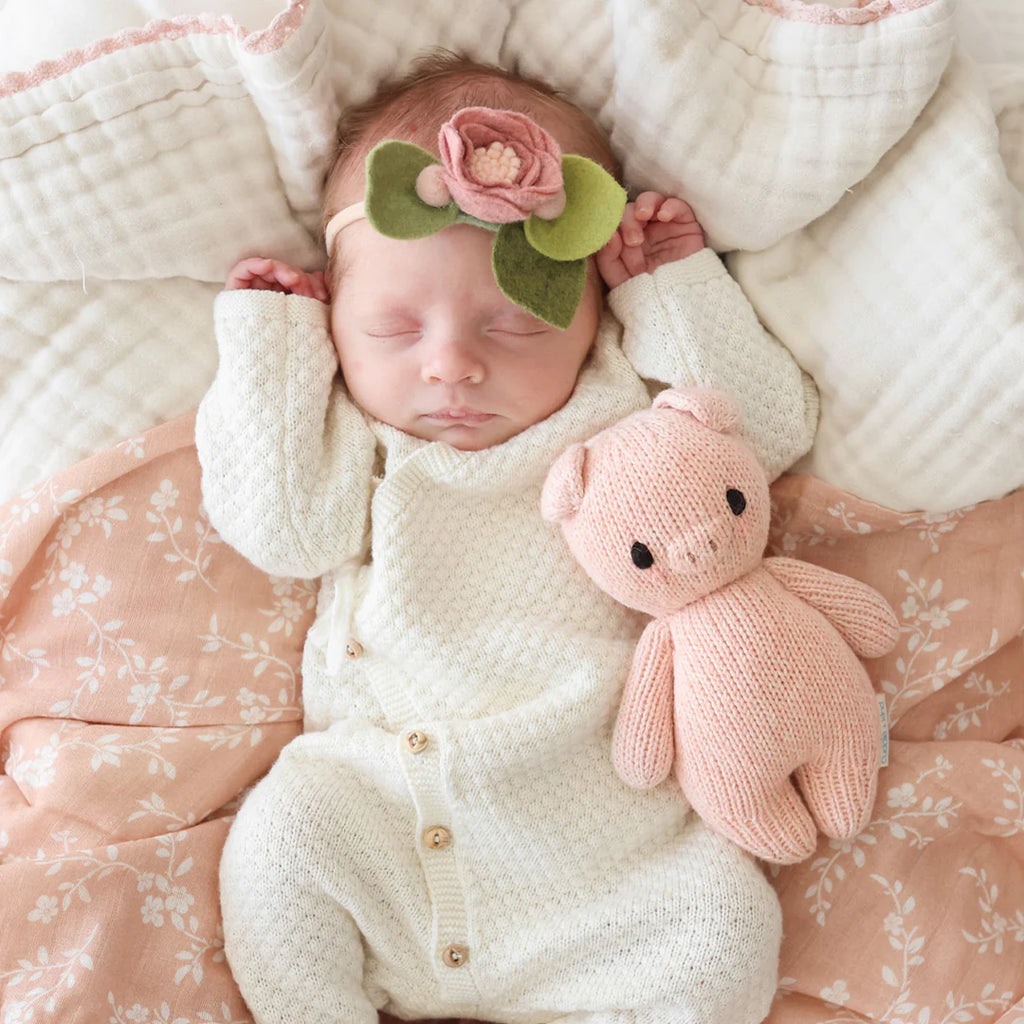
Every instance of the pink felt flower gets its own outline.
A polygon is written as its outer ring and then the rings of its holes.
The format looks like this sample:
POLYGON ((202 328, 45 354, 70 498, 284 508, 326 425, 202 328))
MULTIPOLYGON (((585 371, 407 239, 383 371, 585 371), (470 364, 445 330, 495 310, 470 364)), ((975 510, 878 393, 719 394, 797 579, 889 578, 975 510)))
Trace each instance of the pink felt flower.
POLYGON ((445 186, 463 213, 491 223, 508 223, 525 220, 533 213, 547 220, 557 217, 565 206, 560 147, 553 137, 528 117, 520 113, 481 107, 468 107, 459 111, 440 129, 439 144, 445 186))

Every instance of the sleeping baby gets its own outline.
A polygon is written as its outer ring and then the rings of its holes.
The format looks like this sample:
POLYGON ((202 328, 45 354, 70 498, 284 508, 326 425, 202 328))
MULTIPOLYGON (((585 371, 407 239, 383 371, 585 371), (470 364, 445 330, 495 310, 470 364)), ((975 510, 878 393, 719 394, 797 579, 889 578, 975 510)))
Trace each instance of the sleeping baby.
POLYGON ((317 614, 303 654, 305 729, 244 801, 224 848, 221 877, 226 954, 257 1022, 373 1024, 380 1009, 403 1018, 462 1017, 530 1024, 557 1020, 753 1024, 766 1016, 775 988, 781 918, 774 893, 751 858, 703 826, 671 781, 644 793, 625 786, 614 772, 610 747, 614 714, 644 620, 595 589, 539 509, 547 469, 562 450, 641 408, 664 386, 700 383, 730 390, 743 405, 747 435, 774 478, 810 447, 817 415, 816 391, 782 346, 764 331, 683 201, 647 191, 626 205, 608 143, 587 116, 539 82, 452 57, 431 57, 346 118, 325 195, 328 275, 305 273, 274 260, 246 259, 233 270, 215 309, 221 365, 196 422, 205 507, 223 538, 267 573, 322 579, 317 614))

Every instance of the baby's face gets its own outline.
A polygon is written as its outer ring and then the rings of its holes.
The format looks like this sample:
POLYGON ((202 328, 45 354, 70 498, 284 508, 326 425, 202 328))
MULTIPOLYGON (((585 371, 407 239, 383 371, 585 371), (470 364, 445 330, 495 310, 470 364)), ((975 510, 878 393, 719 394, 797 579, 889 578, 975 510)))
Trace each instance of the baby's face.
POLYGON ((421 240, 396 240, 380 235, 363 219, 346 228, 341 239, 345 268, 333 299, 330 323, 345 382, 354 401, 373 417, 421 439, 443 441, 458 449, 474 451, 502 443, 560 408, 568 399, 596 334, 602 299, 595 275, 589 273, 586 291, 571 325, 564 332, 544 323, 507 299, 495 283, 490 261, 493 233, 475 226, 459 223, 421 240))

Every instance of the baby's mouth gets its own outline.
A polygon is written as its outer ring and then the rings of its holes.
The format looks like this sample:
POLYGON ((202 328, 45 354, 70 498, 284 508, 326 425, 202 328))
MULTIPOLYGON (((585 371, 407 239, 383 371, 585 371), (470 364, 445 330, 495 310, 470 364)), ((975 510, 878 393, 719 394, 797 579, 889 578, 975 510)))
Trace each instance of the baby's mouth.
POLYGON ((444 407, 425 415, 425 418, 448 425, 460 424, 467 425, 475 425, 484 423, 494 418, 494 414, 487 413, 468 407, 444 407))

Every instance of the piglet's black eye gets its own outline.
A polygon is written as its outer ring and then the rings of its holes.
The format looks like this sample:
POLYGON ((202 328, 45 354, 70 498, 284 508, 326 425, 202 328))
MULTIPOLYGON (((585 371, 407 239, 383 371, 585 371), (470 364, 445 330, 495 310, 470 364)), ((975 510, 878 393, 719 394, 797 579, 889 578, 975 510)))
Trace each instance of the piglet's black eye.
POLYGON ((736 489, 729 488, 726 493, 726 498, 733 515, 738 516, 742 514, 746 507, 746 499, 742 492, 736 489))
POLYGON ((631 557, 634 565, 641 569, 647 569, 653 565, 654 559, 648 547, 638 541, 633 543, 631 550, 631 557))

